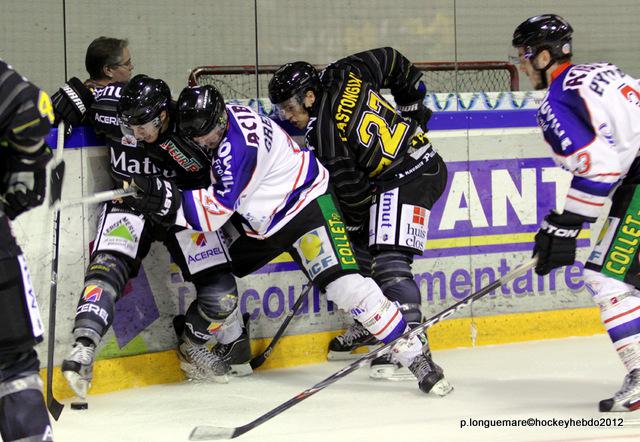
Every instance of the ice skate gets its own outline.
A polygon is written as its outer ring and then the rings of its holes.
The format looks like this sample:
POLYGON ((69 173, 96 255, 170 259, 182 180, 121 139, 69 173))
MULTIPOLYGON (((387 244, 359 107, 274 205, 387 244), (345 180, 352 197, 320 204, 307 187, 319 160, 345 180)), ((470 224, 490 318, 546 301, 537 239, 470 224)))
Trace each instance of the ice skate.
POLYGON ((600 401, 599 406, 599 411, 604 412, 628 412, 640 409, 640 369, 635 369, 626 375, 621 389, 611 398, 600 401))
POLYGON ((217 354, 211 351, 205 344, 199 345, 192 342, 184 335, 180 340, 178 350, 178 354, 180 361, 180 368, 184 371, 187 378, 193 381, 202 381, 206 382, 211 381, 219 383, 227 383, 230 369, 229 365, 217 354))
POLYGON ((370 346, 375 346, 380 343, 376 338, 371 335, 368 330, 363 327, 360 323, 356 322, 347 328, 345 333, 334 338, 330 341, 327 359, 332 360, 346 360, 358 358, 360 355, 354 351, 360 348, 367 347, 367 351, 371 350, 370 346))
POLYGON ((253 372, 250 363, 252 356, 248 323, 249 315, 245 314, 243 318, 243 324, 242 334, 233 342, 226 344, 219 343, 212 348, 212 352, 225 361, 230 367, 229 374, 241 377, 251 375, 253 372))
POLYGON ((418 380, 418 383, 420 390, 426 393, 433 393, 440 396, 444 396, 451 392, 454 389, 444 377, 442 368, 435 363, 428 354, 419 354, 413 361, 408 368, 415 376, 418 380))
POLYGON ((374 379, 379 379, 396 381, 409 380, 415 379, 415 377, 411 371, 405 367, 402 366, 399 362, 393 361, 390 353, 388 353, 371 361, 369 376, 374 379))
POLYGON ((69 385, 79 398, 86 399, 87 393, 91 385, 92 375, 92 370, 95 357, 95 347, 91 345, 86 346, 79 342, 75 342, 69 355, 62 363, 61 369, 63 374, 69 385))

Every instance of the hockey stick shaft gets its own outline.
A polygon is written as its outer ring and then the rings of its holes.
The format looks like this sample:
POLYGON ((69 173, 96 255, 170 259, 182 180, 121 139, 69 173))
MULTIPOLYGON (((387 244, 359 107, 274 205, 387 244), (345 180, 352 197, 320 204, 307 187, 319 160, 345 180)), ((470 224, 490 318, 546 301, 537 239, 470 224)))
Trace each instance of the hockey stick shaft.
MULTIPOLYGON (((55 338, 56 305, 57 291, 57 280, 59 249, 60 215, 59 210, 56 210, 54 216, 53 238, 52 242, 53 254, 51 273, 49 308, 48 341, 47 356, 47 372, 46 385, 47 383, 46 399, 47 407, 53 418, 57 421, 65 405, 56 400, 53 394, 53 382, 54 360, 55 338)), ((56 154, 55 159, 56 163, 62 162, 62 152, 64 148, 64 123, 60 122, 58 128, 56 154)))
POLYGON ((296 301, 291 310, 277 331, 266 349, 259 355, 253 358, 250 362, 252 369, 255 369, 261 366, 270 356, 274 348, 297 312, 313 286, 310 281, 307 286, 296 301))
POLYGON ((534 258, 500 278, 489 285, 439 313, 423 323, 394 340, 376 349, 331 375, 322 381, 295 396, 251 422, 242 426, 233 428, 206 426, 201 426, 194 428, 190 435, 189 440, 200 440, 229 439, 237 437, 253 429, 285 411, 368 363, 369 361, 386 353, 400 340, 413 338, 428 328, 452 315, 456 312, 515 278, 525 273, 535 265, 538 259, 534 258))
POLYGON ((52 207, 53 210, 60 210, 71 207, 81 205, 86 205, 108 201, 119 198, 136 195, 136 191, 132 189, 125 189, 122 188, 113 190, 100 192, 81 198, 62 201, 52 207))

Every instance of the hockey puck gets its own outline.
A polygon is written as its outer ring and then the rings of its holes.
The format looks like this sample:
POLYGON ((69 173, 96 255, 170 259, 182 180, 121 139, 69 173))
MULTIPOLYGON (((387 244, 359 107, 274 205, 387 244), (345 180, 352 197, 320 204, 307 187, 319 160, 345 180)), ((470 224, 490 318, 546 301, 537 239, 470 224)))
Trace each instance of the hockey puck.
POLYGON ((88 403, 86 402, 72 402, 70 406, 71 409, 76 410, 84 410, 88 409, 88 403))

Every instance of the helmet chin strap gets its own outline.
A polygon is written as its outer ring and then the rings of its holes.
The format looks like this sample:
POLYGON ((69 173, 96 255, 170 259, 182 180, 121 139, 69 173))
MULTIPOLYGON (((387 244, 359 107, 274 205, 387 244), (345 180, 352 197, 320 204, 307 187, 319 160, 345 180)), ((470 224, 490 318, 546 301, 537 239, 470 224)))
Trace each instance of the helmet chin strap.
MULTIPOLYGON (((541 68, 536 68, 534 64, 534 69, 539 73, 541 77, 541 81, 540 82, 536 87, 537 90, 541 90, 545 89, 549 86, 546 73, 555 62, 556 61, 552 56, 549 61, 545 67, 541 68)), ((534 58, 534 62, 535 60, 540 53, 538 53, 534 58)))
POLYGON ((320 100, 318 95, 319 93, 319 89, 318 87, 318 91, 312 90, 314 94, 315 98, 315 99, 312 105, 310 106, 305 105, 304 97, 306 96, 306 90, 303 94, 299 95, 299 99, 300 103, 310 116, 313 114, 315 109, 317 109, 320 100))

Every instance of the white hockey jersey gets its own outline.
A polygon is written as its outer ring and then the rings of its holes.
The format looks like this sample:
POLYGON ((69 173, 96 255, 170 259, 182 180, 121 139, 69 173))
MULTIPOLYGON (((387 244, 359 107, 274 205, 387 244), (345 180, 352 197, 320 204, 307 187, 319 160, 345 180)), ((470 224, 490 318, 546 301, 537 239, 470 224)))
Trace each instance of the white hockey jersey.
POLYGON ((236 211, 243 217, 247 235, 259 238, 269 237, 278 231, 308 204, 327 190, 329 175, 310 150, 299 147, 282 128, 268 118, 260 115, 249 107, 237 105, 227 105, 228 127, 226 134, 213 155, 211 173, 214 184, 208 188, 182 192, 182 211, 189 225, 196 230, 207 231, 218 230, 236 211))
POLYGON ((574 175, 566 200, 565 210, 582 215, 593 221, 600 213, 606 200, 621 180, 628 174, 640 175, 640 169, 635 171, 637 163, 632 166, 640 148, 640 86, 638 81, 623 72, 613 64, 599 63, 576 65, 565 63, 554 71, 548 92, 538 111, 538 122, 543 131, 544 137, 553 149, 553 156, 556 163, 574 175))

